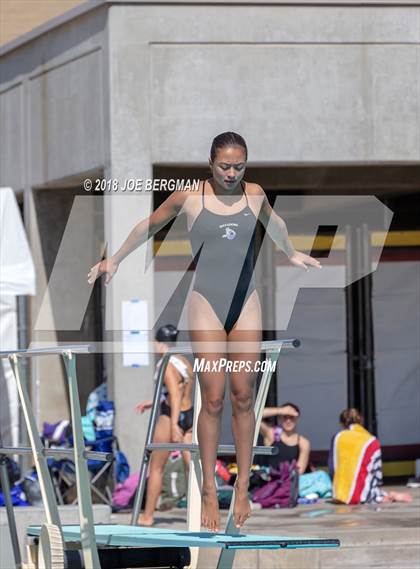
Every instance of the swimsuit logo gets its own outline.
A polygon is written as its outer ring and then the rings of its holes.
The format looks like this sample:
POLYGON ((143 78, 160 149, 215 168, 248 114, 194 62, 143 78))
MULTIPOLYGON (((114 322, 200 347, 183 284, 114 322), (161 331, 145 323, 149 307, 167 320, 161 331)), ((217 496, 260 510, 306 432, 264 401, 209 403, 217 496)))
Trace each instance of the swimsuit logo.
POLYGON ((223 237, 221 238, 226 238, 229 240, 233 240, 236 236, 236 231, 229 227, 225 227, 225 234, 221 236, 223 237))

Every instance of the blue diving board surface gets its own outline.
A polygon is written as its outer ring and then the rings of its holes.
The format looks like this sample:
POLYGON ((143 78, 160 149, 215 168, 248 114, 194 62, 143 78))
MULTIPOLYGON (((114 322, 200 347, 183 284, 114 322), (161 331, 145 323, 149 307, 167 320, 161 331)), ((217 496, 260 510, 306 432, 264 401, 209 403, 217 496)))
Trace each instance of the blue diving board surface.
MULTIPOLYGON (((95 535, 97 546, 120 547, 205 547, 228 549, 280 549, 323 548, 340 547, 339 539, 331 539, 304 537, 279 536, 275 535, 251 535, 241 534, 233 535, 222 533, 200 532, 193 532, 178 530, 151 528, 139 526, 97 524, 95 528, 95 535)), ((62 527, 65 542, 80 542, 80 525, 66 525, 62 527)), ((29 526, 27 530, 27 536, 38 537, 41 532, 41 526, 29 526)))

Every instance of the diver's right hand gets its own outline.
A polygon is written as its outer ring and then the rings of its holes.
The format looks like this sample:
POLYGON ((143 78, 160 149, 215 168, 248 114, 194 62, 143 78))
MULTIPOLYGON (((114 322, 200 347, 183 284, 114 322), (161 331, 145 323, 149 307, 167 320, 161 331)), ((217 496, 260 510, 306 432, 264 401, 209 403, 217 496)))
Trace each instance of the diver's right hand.
POLYGON ((107 286, 117 271, 119 265, 112 256, 101 261, 95 265, 91 268, 88 274, 88 284, 93 284, 97 278, 101 276, 102 274, 106 274, 105 286, 107 286))

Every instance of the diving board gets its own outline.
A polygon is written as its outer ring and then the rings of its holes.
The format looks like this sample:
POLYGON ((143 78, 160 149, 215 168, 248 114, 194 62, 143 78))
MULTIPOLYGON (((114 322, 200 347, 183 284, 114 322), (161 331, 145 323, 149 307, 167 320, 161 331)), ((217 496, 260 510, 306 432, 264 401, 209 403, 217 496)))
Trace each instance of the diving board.
MULTIPOLYGON (((332 547, 339 547, 340 543, 338 539, 328 539, 271 535, 245 534, 231 535, 223 533, 199 532, 121 525, 95 525, 95 538, 97 546, 129 547, 133 548, 152 547, 198 547, 226 549, 292 549, 332 547)), ((80 525, 63 525, 62 529, 64 540, 68 542, 81 542, 80 525)), ((42 526, 28 526, 27 535, 33 537, 38 537, 41 533, 42 526)))

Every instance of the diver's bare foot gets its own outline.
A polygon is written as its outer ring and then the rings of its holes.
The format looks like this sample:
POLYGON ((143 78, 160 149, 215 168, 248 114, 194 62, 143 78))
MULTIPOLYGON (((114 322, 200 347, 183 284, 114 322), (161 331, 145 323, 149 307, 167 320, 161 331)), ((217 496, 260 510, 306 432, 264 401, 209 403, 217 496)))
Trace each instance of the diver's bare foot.
POLYGON ((218 532, 220 527, 220 518, 218 500, 217 496, 216 487, 214 486, 206 488, 203 486, 202 492, 201 519, 201 524, 211 532, 218 532))
POLYGON ((237 481, 235 484, 235 493, 233 513, 234 521, 236 528, 240 528, 246 521, 249 518, 251 511, 248 495, 248 480, 245 484, 237 481))
POLYGON ((154 525, 154 518, 152 517, 144 516, 146 515, 142 514, 138 517, 137 524, 137 525, 146 527, 150 527, 154 525))

